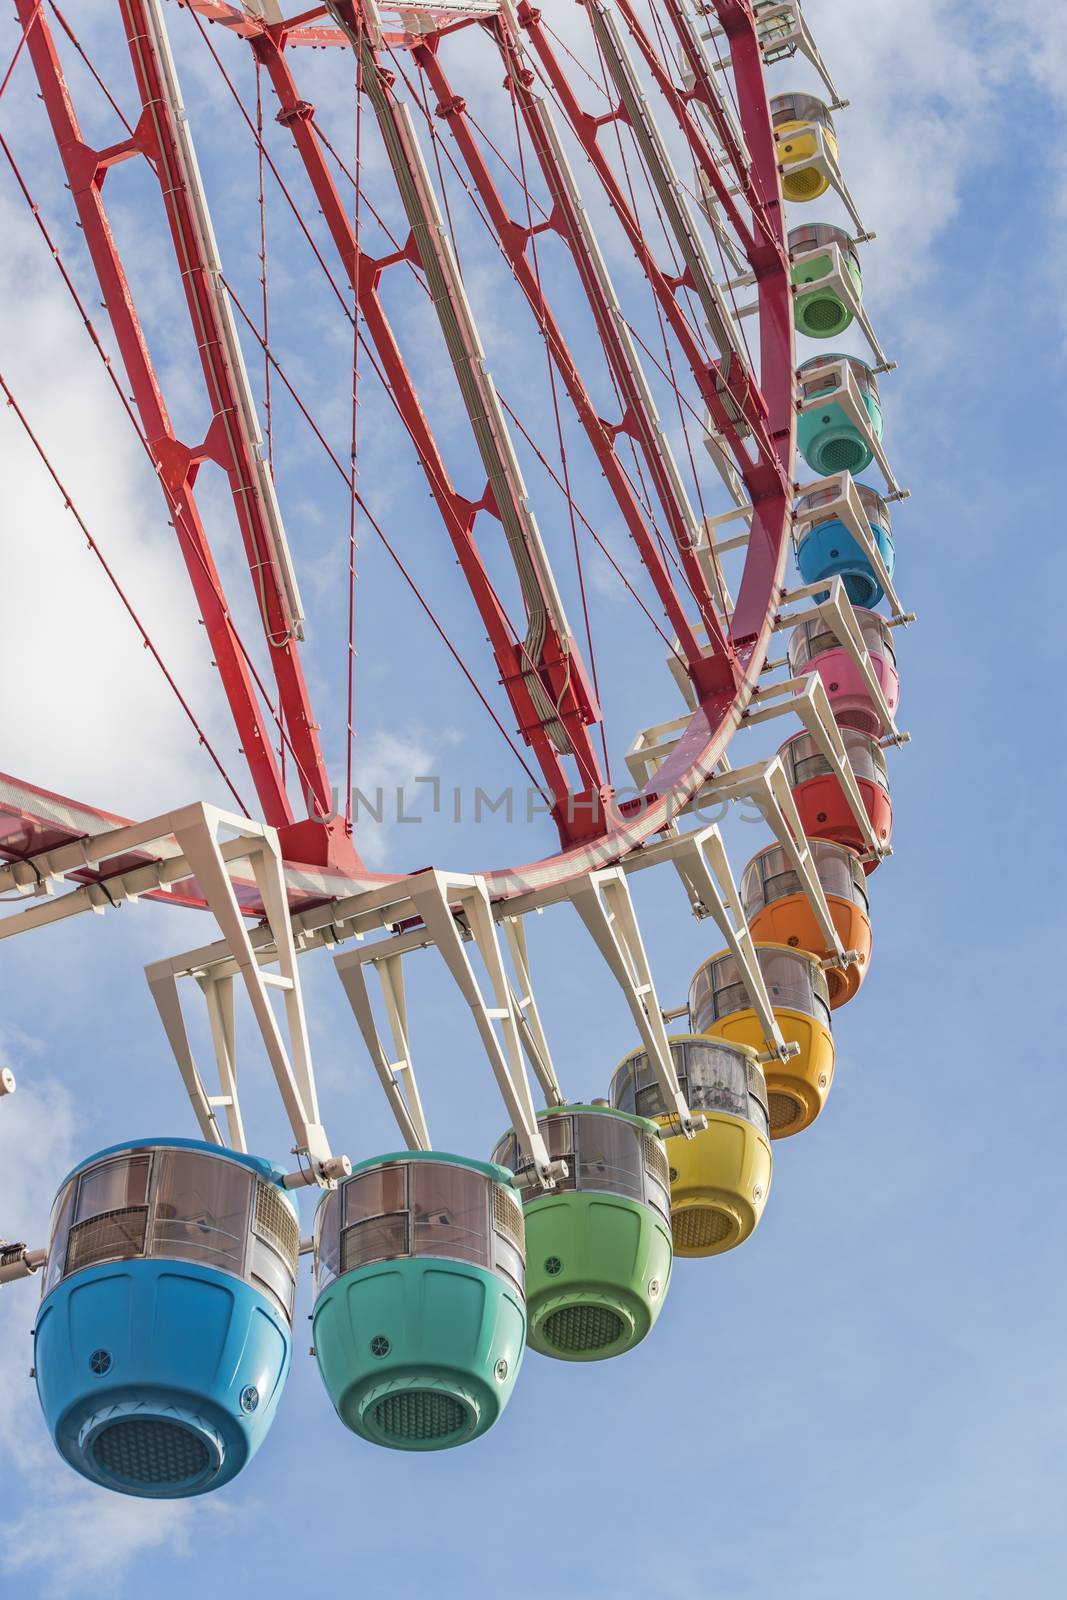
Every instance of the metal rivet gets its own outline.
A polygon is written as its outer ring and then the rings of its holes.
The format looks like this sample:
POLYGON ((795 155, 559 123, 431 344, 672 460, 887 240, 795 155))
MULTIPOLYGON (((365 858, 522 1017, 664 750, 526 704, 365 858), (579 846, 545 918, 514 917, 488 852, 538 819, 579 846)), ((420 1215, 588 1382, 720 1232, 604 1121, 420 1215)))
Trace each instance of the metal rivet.
POLYGON ((507 1360, 501 1359, 496 1363, 495 1374, 498 1381, 502 1382, 506 1379, 509 1370, 507 1360))
POLYGON ((660 1285, 659 1280, 655 1278, 649 1281, 648 1290, 649 1295, 652 1299, 658 1297, 660 1290, 660 1285))

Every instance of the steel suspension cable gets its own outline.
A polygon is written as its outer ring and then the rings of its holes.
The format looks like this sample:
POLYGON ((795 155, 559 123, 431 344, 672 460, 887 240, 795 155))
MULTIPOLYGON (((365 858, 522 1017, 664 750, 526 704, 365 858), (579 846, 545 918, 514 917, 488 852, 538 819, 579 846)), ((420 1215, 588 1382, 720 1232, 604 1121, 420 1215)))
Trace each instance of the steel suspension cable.
MULTIPOLYGON (((575 516, 576 509, 572 493, 557 387, 555 366, 548 342, 548 330, 542 309, 538 315, 552 400, 560 461, 569 518, 593 687, 599 706, 600 702, 599 678, 575 516)), ((521 126, 513 83, 509 80, 509 91, 520 172, 519 182, 524 196, 534 278, 542 308, 545 303, 540 271, 537 235, 534 231, 532 197, 527 178, 521 126)), ((608 784, 613 783, 604 721, 601 715, 600 734, 608 784)))
MULTIPOLYGON (((628 434, 629 447, 633 458, 638 481, 635 483, 621 458, 617 458, 623 474, 656 537, 662 555, 673 567, 699 609, 700 602, 670 543, 665 539, 651 505, 651 500, 633 438, 628 434)), ((472 205, 503 258, 515 282, 515 275, 505 251, 480 203, 478 196, 471 189, 450 150, 445 146, 445 156, 465 190, 472 205)), ((396 60, 399 74, 424 116, 428 114, 402 65, 396 60)), ((621 414, 625 410, 616 377, 609 364, 609 376, 621 414)))
MULTIPOLYGON (((420 605, 523 769, 547 804, 551 802, 472 674, 361 494, 356 490, 355 495, 357 505, 378 537, 420 605)), ((333 450, 321 429, 273 352, 266 351, 267 358, 329 459, 350 490, 351 476, 333 450)), ((233 288, 223 275, 221 281, 235 308, 253 335, 262 342, 256 325, 233 288)))
MULTIPOLYGON (((354 709, 356 569, 357 531, 356 526, 360 339, 358 298, 353 284, 352 398, 351 411, 351 450, 347 590, 348 629, 346 655, 346 782, 345 819, 347 828, 352 828, 354 747, 355 740, 354 709)), ((362 194, 362 50, 355 52, 355 138, 354 159, 356 179, 353 230, 356 260, 361 254, 362 194)), ((362 36, 363 16, 361 8, 358 12, 358 27, 362 36)))
MULTIPOLYGON (((582 510, 575 498, 572 504, 578 520, 589 534, 663 642, 684 668, 684 660, 674 649, 672 642, 631 584, 625 573, 582 510)), ((498 392, 502 405, 558 491, 566 498, 567 489, 546 458, 515 409, 506 397, 505 391, 498 385, 498 392)), ((350 170, 317 122, 312 122, 313 129, 347 181, 354 187, 355 180, 350 170)), ((466 117, 513 178, 520 181, 506 159, 467 107, 466 117)), ((364 193, 363 202, 397 253, 401 250, 400 242, 364 193)), ((669 376, 633 325, 627 321, 626 326, 665 379, 669 376)), ((430 291, 416 264, 407 258, 404 263, 415 281, 428 297, 430 291)), ((680 395, 682 402, 698 422, 702 422, 701 416, 685 396, 680 395)), ((548 221, 548 214, 535 196, 531 195, 532 202, 543 219, 548 221)), ((471 197, 477 207, 477 197, 471 197)), ((488 228, 488 219, 483 217, 488 228)))
MULTIPOLYGON (((130 422, 162 490, 173 520, 181 517, 177 500, 160 471, 141 423, 89 316, 13 154, 5 139, 0 133, 0 148, 11 168, 23 197, 46 244, 97 354, 130 422)), ((281 725, 278 710, 273 703, 254 661, 234 621, 226 598, 196 545, 192 548, 206 580, 214 589, 230 633, 273 721, 279 725, 284 743, 296 766, 306 794, 311 792, 309 780, 289 737, 281 725)))
MULTIPOLYGON (((352 324, 353 318, 344 295, 313 238, 300 210, 270 154, 263 145, 265 163, 277 182, 282 193, 348 321, 352 324)), ((254 140, 260 145, 254 123, 249 115, 231 78, 207 36, 197 12, 192 12, 193 19, 254 140)), ((404 414, 391 385, 380 364, 375 350, 360 332, 361 346, 399 417, 404 423, 404 414)), ((536 665, 530 659, 510 620, 500 608, 514 643, 521 649, 531 670, 536 671, 536 665)), ((434 466, 420 456, 420 462, 433 483, 443 488, 434 466)))
POLYGON ((0 98, 3 97, 31 30, 36 23, 41 7, 42 0, 36 0, 33 11, 22 30, 19 41, 9 64, 0 83, 0 98))

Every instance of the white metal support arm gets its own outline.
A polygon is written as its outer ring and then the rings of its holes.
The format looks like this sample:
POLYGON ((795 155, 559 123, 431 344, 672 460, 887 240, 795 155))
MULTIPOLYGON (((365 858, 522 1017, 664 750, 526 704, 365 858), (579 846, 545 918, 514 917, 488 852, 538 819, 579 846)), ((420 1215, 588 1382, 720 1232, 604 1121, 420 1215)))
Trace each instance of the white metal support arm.
MULTIPOLYGON (((836 490, 836 496, 820 504, 818 509, 820 519, 833 516, 840 520, 863 550, 890 604, 894 625, 907 625, 915 620, 915 613, 905 611, 883 559, 874 532, 851 474, 843 472, 800 485, 797 492, 800 497, 827 490, 836 490)), ((822 590, 825 584, 815 586, 822 590)))
MULTIPOLYGON (((430 1147, 411 1059, 399 962, 406 951, 430 944, 437 948, 470 1009, 524 1155, 531 1162, 541 1183, 550 1187, 562 1170, 550 1158, 537 1118, 523 1059, 524 1043, 538 1051, 538 1062, 546 1062, 551 1084, 556 1083, 536 1007, 525 1016, 507 975, 485 882, 478 876, 450 874, 434 870, 417 874, 404 882, 401 898, 412 905, 422 924, 421 928, 336 957, 335 963, 380 1078, 411 1148, 430 1147), (396 1051, 397 1061, 389 1062, 376 1029, 362 969, 370 961, 380 968, 396 1051), (486 998, 468 954, 469 941, 478 950, 490 981, 491 1002, 486 998), (403 1077, 403 1092, 396 1079, 399 1072, 403 1077)), ((520 986, 530 987, 528 969, 520 977, 520 986)))
POLYGON ((801 396, 797 406, 800 414, 817 410, 831 403, 836 404, 864 438, 886 481, 888 499, 897 500, 908 498, 911 492, 901 487, 895 477, 881 440, 876 432, 853 373, 844 359, 819 369, 820 375, 835 380, 833 387, 824 388, 805 399, 801 396))
POLYGON ((818 621, 836 640, 839 646, 848 654, 858 670, 884 729, 888 730, 888 743, 901 744, 910 742, 910 735, 899 731, 873 666, 867 645, 841 577, 836 574, 829 582, 829 593, 826 580, 789 591, 782 596, 782 606, 791 606, 806 600, 815 602, 807 607, 794 612, 781 612, 774 625, 777 630, 791 628, 810 621, 818 621), (817 599, 817 595, 827 595, 824 600, 817 599))
POLYGON ((668 1108, 684 1132, 692 1132, 696 1127, 678 1079, 661 1010, 624 871, 617 866, 592 873, 568 887, 569 896, 624 994, 668 1108))
POLYGON ((238 1093, 232 978, 238 973, 242 978, 293 1134, 296 1154, 309 1160, 313 1181, 325 1184, 342 1174, 347 1164, 344 1157, 333 1157, 320 1119, 309 1040, 276 830, 200 803, 156 820, 160 836, 172 835, 220 928, 230 959, 229 965, 202 974, 182 955, 146 967, 147 980, 205 1140, 224 1143, 215 1112, 225 1109, 230 1143, 240 1150, 246 1150, 238 1093), (220 1077, 220 1095, 207 1095, 190 1043, 177 987, 180 976, 196 976, 205 995, 220 1077), (229 864, 246 860, 251 869, 270 933, 277 973, 262 971, 263 954, 255 949, 230 877, 229 864), (283 1031, 270 1001, 270 988, 283 991, 286 1026, 283 1031), (224 829, 238 836, 225 842, 219 838, 224 829))

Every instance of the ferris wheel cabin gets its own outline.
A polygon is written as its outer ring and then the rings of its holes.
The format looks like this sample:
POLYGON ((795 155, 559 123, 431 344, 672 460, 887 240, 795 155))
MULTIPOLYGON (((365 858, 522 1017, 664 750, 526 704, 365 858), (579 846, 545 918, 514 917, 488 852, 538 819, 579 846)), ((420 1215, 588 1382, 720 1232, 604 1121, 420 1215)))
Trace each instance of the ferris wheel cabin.
POLYGON ((782 191, 787 200, 801 203, 812 201, 822 196, 830 186, 830 179, 817 162, 821 154, 828 152, 836 163, 839 151, 832 116, 825 102, 813 95, 802 93, 787 93, 773 97, 770 102, 771 119, 782 173, 782 191))
POLYGON ((846 471, 854 474, 867 468, 874 459, 873 441, 881 441, 884 427, 877 380, 871 366, 857 357, 834 352, 807 359, 796 370, 802 405, 797 425, 797 446, 808 465, 822 476, 846 471), (859 396, 862 409, 857 414, 843 401, 842 375, 846 383, 851 379, 859 396))
MULTIPOLYGON (((774 844, 754 856, 745 867, 740 885, 743 908, 754 940, 811 951, 825 961, 831 956, 803 886, 784 848, 774 844)), ((856 995, 868 971, 872 946, 872 934, 865 874, 857 853, 828 840, 812 840, 807 842, 814 869, 825 896, 830 916, 844 951, 855 950, 858 959, 847 966, 824 968, 831 1009, 841 1006, 856 995)))
MULTIPOLYGON (((689 1138, 679 1134, 666 1138, 674 1253, 685 1258, 724 1253, 745 1241, 757 1227, 769 1193, 772 1167, 767 1090, 756 1052, 744 1046, 685 1034, 669 1040, 676 1073, 691 1110, 704 1116, 708 1125, 689 1138)), ((612 1103, 624 1111, 668 1121, 667 1105, 648 1054, 639 1049, 626 1058, 613 1074, 610 1092, 612 1103)))
MULTIPOLYGON (((668 1163, 656 1122, 600 1104, 553 1107, 537 1115, 551 1158, 565 1162, 569 1170, 552 1191, 534 1187, 523 1189, 527 1250, 528 1344, 543 1355, 571 1361, 599 1360, 625 1353, 652 1331, 669 1286, 672 1262, 668 1163)), ((525 1165, 514 1133, 508 1133, 498 1146, 493 1160, 522 1177, 525 1165)))
POLYGON ((853 323, 854 313, 835 283, 844 275, 855 298, 862 299, 862 275, 858 249, 850 234, 843 228, 828 223, 808 223, 790 229, 787 240, 791 263, 791 281, 795 285, 794 310, 797 330, 810 337, 820 339, 837 336, 853 323))
POLYGON ((526 1330, 523 1215, 509 1172, 500 1166, 437 1152, 409 1151, 366 1161, 318 1204, 315 1232, 314 1350, 325 1388, 341 1420, 365 1440, 395 1449, 421 1451, 455 1447, 479 1437, 496 1421, 510 1398, 523 1356, 526 1330))
MULTIPOLYGON (((837 776, 810 734, 801 732, 788 740, 778 749, 807 839, 829 839, 863 855, 867 844, 837 776)), ((889 846, 892 837, 893 815, 885 755, 877 739, 859 729, 841 728, 841 736, 873 834, 881 846, 889 846)), ((868 875, 877 868, 878 859, 864 859, 864 870, 868 875)))
MULTIPOLYGON (((794 678, 813 672, 822 678, 838 727, 856 729, 878 739, 888 732, 855 659, 845 650, 832 630, 820 617, 800 624, 791 631, 787 647, 790 673, 794 678)), ((883 618, 873 611, 857 607, 855 615, 875 676, 891 714, 895 714, 899 701, 900 686, 891 629, 883 618)))
MULTIPOLYGON (((833 510, 821 511, 820 507, 839 502, 840 496, 836 486, 810 491, 797 500, 794 515, 797 565, 806 584, 813 584, 840 575, 850 602, 857 607, 874 608, 884 597, 884 590, 869 556, 833 510)), ((870 486, 858 482, 854 487, 871 528, 880 557, 891 578, 895 567, 895 552, 890 511, 884 499, 870 486)))
MULTIPOLYGON (((817 955, 778 944, 757 943, 754 950, 783 1039, 798 1046, 798 1053, 785 1061, 773 1061, 767 1064, 766 1077, 771 1139, 783 1138, 802 1131, 819 1116, 831 1086, 835 1066, 828 986, 817 955)), ((704 963, 693 977, 689 994, 689 1008, 693 1030, 761 1051, 765 1044, 762 1025, 753 1006, 738 962, 730 952, 723 952, 704 963)))
POLYGON ((114 1146, 84 1161, 65 1181, 56 1198, 34 1342, 37 1392, 57 1449, 77 1472, 104 1487, 137 1497, 180 1498, 219 1488, 239 1473, 269 1431, 290 1366, 292 1313, 300 1232, 295 1207, 280 1183, 281 1170, 269 1162, 196 1141, 173 1139, 114 1146))

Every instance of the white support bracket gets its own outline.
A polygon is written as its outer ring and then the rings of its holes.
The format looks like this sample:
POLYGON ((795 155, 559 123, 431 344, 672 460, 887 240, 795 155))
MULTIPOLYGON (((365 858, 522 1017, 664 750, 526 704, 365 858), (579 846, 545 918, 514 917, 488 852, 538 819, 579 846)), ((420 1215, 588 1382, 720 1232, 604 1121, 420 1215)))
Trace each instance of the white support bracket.
POLYGON ((910 497, 910 491, 900 486, 896 479, 881 441, 877 436, 854 375, 845 360, 830 362, 819 370, 820 380, 835 379, 834 387, 824 387, 806 399, 799 395, 797 405, 798 415, 818 410, 829 404, 836 404, 864 438, 885 479, 889 491, 885 499, 899 501, 910 497))
MULTIPOLYGON (((745 717, 747 723, 754 724, 792 713, 799 717, 840 784, 867 850, 869 859, 880 861, 892 853, 891 847, 882 844, 873 831, 839 727, 833 715, 826 689, 817 674, 810 674, 756 691, 745 717)), ((720 780, 713 780, 694 798, 693 805, 704 805, 709 791, 720 780)))
POLYGON ((414 1150, 428 1150, 432 1147, 413 1064, 409 1038, 403 965, 405 950, 418 947, 413 939, 400 937, 381 944, 354 950, 335 957, 335 965, 370 1056, 407 1147, 414 1150), (391 1054, 385 1050, 376 1025, 364 970, 368 963, 373 965, 378 975, 393 1045, 391 1054))
POLYGON ((863 332, 877 363, 874 369, 879 375, 896 370, 898 363, 887 358, 879 342, 852 277, 846 267, 840 243, 835 240, 829 244, 817 246, 810 250, 793 254, 791 260, 794 268, 810 260, 831 256, 831 266, 825 274, 797 286, 797 293, 805 295, 819 288, 830 289, 847 307, 863 332))
MULTIPOLYGON (((524 1014, 508 978, 485 882, 481 877, 429 870, 405 881, 397 896, 411 903, 423 926, 334 959, 376 1067, 411 1148, 430 1147, 411 1060, 398 964, 385 982, 390 983, 398 1062, 389 1063, 376 1030, 361 969, 367 963, 397 963, 406 951, 430 944, 435 945, 469 1006, 521 1148, 543 1186, 551 1188, 565 1169, 551 1160, 537 1118, 523 1059, 524 1043, 537 1051, 537 1061, 546 1063, 550 1082, 558 1089, 537 1013, 524 1014), (492 1004, 485 997, 465 946, 473 941, 485 965, 492 994, 492 1004), (403 1071, 405 1094, 401 1093, 395 1074, 399 1065, 403 1071)), ((519 983, 529 989, 528 966, 519 983)))
MULTIPOLYGON (((886 744, 902 745, 910 742, 910 734, 899 731, 874 669, 864 637, 840 575, 790 591, 782 596, 782 605, 792 605, 807 600, 814 602, 807 607, 790 613, 781 613, 774 623, 775 630, 787 629, 816 620, 831 633, 859 671, 883 727, 887 732, 882 741, 886 744), (816 596, 827 593, 827 582, 830 590, 826 599, 818 600, 816 596)), ((771 691, 757 690, 756 699, 771 691)))
POLYGON ((838 159, 827 141, 825 129, 819 123, 804 123, 790 130, 789 139, 797 143, 810 137, 816 146, 813 153, 794 156, 779 163, 787 174, 791 167, 812 168, 822 174, 840 198, 855 227, 857 242, 867 242, 875 239, 875 234, 866 230, 854 201, 845 182, 838 159))
MULTIPOLYGON (((777 755, 765 765, 739 769, 716 780, 716 790, 723 799, 752 799, 786 854, 800 881, 827 948, 832 954, 830 965, 845 967, 858 960, 857 952, 844 950, 830 912, 781 759, 777 755)), ((743 910, 738 897, 739 912, 743 920, 743 910)))
POLYGON ((745 487, 721 436, 713 427, 710 411, 705 411, 705 447, 729 494, 737 507, 747 504, 745 487))
POLYGON ((30 1248, 21 1242, 9 1242, 0 1240, 0 1286, 33 1276, 46 1265, 48 1256, 47 1248, 30 1248))
POLYGON ((225 1109, 230 1144, 241 1151, 247 1150, 239 1101, 232 977, 241 975, 295 1140, 294 1154, 308 1162, 311 1180, 325 1186, 345 1173, 347 1159, 333 1156, 320 1119, 309 1040, 285 888, 281 854, 274 829, 199 803, 139 827, 154 828, 161 838, 172 837, 221 930, 229 958, 206 972, 199 971, 195 952, 148 965, 146 977, 203 1134, 210 1143, 224 1144, 216 1112, 225 1109), (205 996, 219 1073, 220 1094, 209 1097, 191 1048, 178 989, 179 977, 196 977, 205 996), (255 948, 228 871, 236 860, 249 863, 273 946, 270 956, 255 948), (269 996, 273 986, 284 994, 285 1030, 281 1028, 269 996), (277 975, 263 972, 260 964, 269 959, 278 965, 277 975), (223 831, 237 835, 223 841, 223 831))
MULTIPOLYGON (((743 489, 739 487, 736 506, 731 510, 712 517, 705 517, 700 524, 694 552, 710 586, 717 590, 722 602, 722 613, 728 622, 732 615, 733 603, 723 570, 721 557, 746 547, 749 540, 753 507, 744 497, 743 489), (741 530, 719 539, 719 530, 739 521, 742 525, 741 530)), ((666 662, 683 698, 692 711, 698 710, 697 698, 685 666, 681 645, 675 636, 666 662)), ((693 631, 699 643, 706 644, 706 628, 699 622, 694 624, 693 631)), ((709 435, 705 442, 713 454, 709 435)))
POLYGON ((100 828, 29 859, 0 866, 0 894, 13 890, 33 896, 33 904, 0 919, 0 940, 89 911, 102 913, 151 893, 165 899, 167 891, 192 892, 214 916, 224 938, 216 945, 148 966, 147 977, 202 1133, 207 1142, 225 1144, 217 1113, 224 1109, 230 1143, 246 1150, 237 1084, 232 977, 242 975, 302 1162, 304 1180, 325 1184, 344 1174, 348 1159, 333 1156, 321 1124, 278 837, 273 828, 199 802, 140 822, 100 828), (192 1054, 177 988, 179 976, 196 977, 205 996, 220 1076, 220 1093, 209 1096, 192 1054), (233 876, 264 911, 264 924, 250 930, 235 891, 233 876), (271 987, 283 990, 286 1022, 284 1035, 268 998, 271 987), (88 871, 100 878, 66 888, 70 875, 88 871), (260 964, 277 961, 279 973, 261 973, 260 964))
POLYGON ((689 1135, 698 1128, 684 1097, 674 1064, 664 1021, 626 878, 622 868, 615 867, 593 872, 568 886, 568 895, 623 992, 663 1094, 668 1114, 677 1120, 679 1130, 689 1135))
POLYGON ((771 65, 800 53, 809 61, 819 76, 830 98, 830 110, 846 109, 850 102, 840 97, 831 78, 804 17, 798 0, 756 0, 754 7, 757 35, 765 63, 771 65))
MULTIPOLYGON (((763 1029, 768 1058, 785 1060, 799 1051, 795 1044, 784 1040, 771 1003, 738 891, 718 828, 710 825, 689 835, 671 853, 671 859, 685 887, 695 918, 713 918, 738 965, 755 1013, 763 1029)), ((723 798, 735 798, 729 789, 734 778, 732 774, 723 779, 723 798)))
MULTIPOLYGON (((876 537, 851 474, 847 471, 800 485, 797 492, 800 497, 831 489, 836 491, 835 497, 818 505, 818 519, 824 520, 831 515, 840 520, 867 557, 890 605, 892 625, 905 626, 916 620, 915 613, 906 611, 903 606, 881 554, 876 537)), ((821 591, 826 585, 817 585, 821 591)))
POLYGON ((531 976, 524 919, 521 915, 505 915, 503 928, 513 969, 518 981, 518 989, 512 988, 512 998, 526 1054, 542 1088, 547 1106, 562 1105, 567 1102, 559 1084, 534 994, 531 976))

